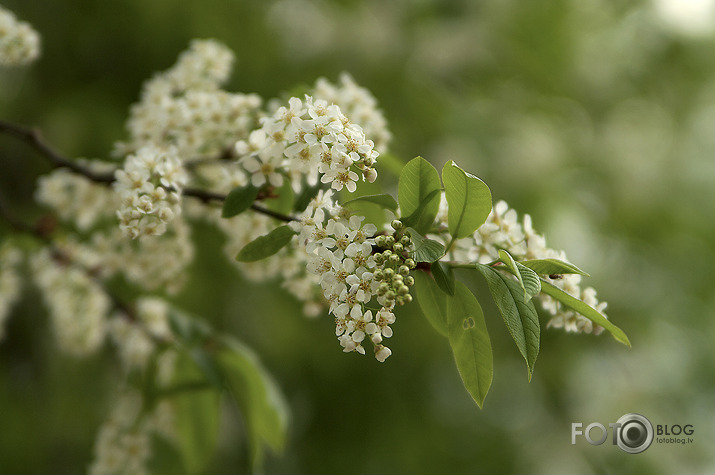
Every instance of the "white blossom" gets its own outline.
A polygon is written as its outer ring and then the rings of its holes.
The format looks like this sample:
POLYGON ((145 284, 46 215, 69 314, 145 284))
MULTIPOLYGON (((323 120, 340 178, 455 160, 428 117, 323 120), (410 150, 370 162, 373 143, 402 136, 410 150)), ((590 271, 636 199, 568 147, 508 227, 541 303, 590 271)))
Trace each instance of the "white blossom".
POLYGON ((289 105, 278 108, 271 116, 262 118, 261 133, 252 132, 249 137, 236 143, 235 150, 241 155, 240 162, 251 175, 251 181, 254 186, 261 186, 267 182, 274 186, 282 185, 282 175, 290 176, 294 190, 300 190, 303 176, 307 181, 310 185, 316 184, 319 174, 321 183, 328 183, 337 191, 347 188, 351 192, 355 191, 358 179, 375 181, 376 175, 374 165, 379 154, 374 148, 374 143, 366 137, 361 127, 345 116, 337 105, 306 95, 305 102, 296 97, 289 99, 289 105))
POLYGON ((106 331, 107 315, 111 307, 111 303, 107 295, 97 282, 93 281, 84 269, 77 268, 60 254, 53 255, 52 251, 46 249, 32 256, 31 265, 34 272, 35 281, 42 292, 43 298, 50 313, 59 348, 63 351, 78 356, 87 355, 97 350, 103 341, 106 331))
POLYGON ((0 65, 4 65, 13 66, 26 64, 31 62, 38 58, 40 53, 40 37, 30 24, 18 20, 12 12, 0 6, 0 65))
POLYGON ((94 457, 88 471, 92 475, 141 474, 150 473, 147 464, 152 452, 152 436, 156 434, 172 440, 175 432, 173 420, 175 411, 173 405, 168 401, 163 401, 152 408, 145 408, 140 394, 136 391, 128 390, 121 393, 117 399, 108 417, 100 428, 95 442, 94 457))
POLYGON ((23 257, 21 251, 7 241, 0 246, 0 343, 3 339, 5 334, 5 324, 12 306, 19 297, 21 289, 21 281, 18 272, 18 267, 23 257))
POLYGON ((133 238, 144 236, 160 235, 166 232, 168 223, 181 213, 181 190, 188 180, 174 149, 162 150, 152 146, 146 146, 126 158, 124 167, 115 172, 114 188, 121 200, 121 205, 117 213, 121 229, 126 236, 133 238))
MULTIPOLYGON (((568 262, 565 252, 547 248, 544 236, 534 232, 530 215, 525 215, 520 224, 516 211, 508 206, 506 202, 500 200, 494 206, 485 223, 476 230, 473 236, 456 240, 452 248, 448 250, 450 257, 458 261, 488 263, 499 258, 498 251, 505 248, 516 260, 555 258, 568 262)), ((568 332, 590 333, 599 334, 604 328, 594 324, 590 320, 575 312, 566 308, 554 299, 540 293, 537 297, 544 309, 552 315, 547 327, 562 328, 568 332)), ((595 290, 591 288, 580 289, 581 275, 567 274, 551 281, 551 283, 573 296, 582 300, 603 314, 606 304, 597 300, 595 290)), ((447 224, 447 203, 443 193, 436 221, 446 230, 447 224)), ((434 236, 435 238, 444 240, 444 236, 434 236)))

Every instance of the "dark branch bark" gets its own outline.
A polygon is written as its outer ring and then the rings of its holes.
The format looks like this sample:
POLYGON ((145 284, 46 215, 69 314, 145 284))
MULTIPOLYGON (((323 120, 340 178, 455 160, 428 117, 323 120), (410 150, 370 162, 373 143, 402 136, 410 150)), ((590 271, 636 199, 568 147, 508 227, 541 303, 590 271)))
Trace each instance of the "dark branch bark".
MULTIPOLYGON (((94 182, 110 186, 116 179, 113 172, 109 173, 97 173, 79 163, 69 159, 56 151, 45 142, 38 130, 21 126, 0 120, 0 132, 14 137, 26 143, 52 164, 56 168, 66 168, 94 182)), ((184 188, 181 195, 195 198, 205 203, 214 201, 223 202, 227 195, 206 190, 190 188, 184 188)), ((270 210, 254 203, 251 207, 253 211, 287 222, 298 220, 296 218, 270 210)))
POLYGON ((112 183, 115 179, 113 173, 96 173, 80 164, 71 160, 57 152, 46 143, 38 130, 27 128, 0 120, 0 131, 17 138, 32 147, 57 168, 67 168, 76 173, 84 176, 94 182, 108 184, 112 183))

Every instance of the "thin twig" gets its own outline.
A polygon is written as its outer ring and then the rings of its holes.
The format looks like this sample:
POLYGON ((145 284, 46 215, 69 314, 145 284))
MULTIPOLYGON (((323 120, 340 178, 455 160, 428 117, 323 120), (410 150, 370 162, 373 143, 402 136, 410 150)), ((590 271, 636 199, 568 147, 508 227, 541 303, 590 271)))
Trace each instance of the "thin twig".
MULTIPOLYGON (((116 180, 114 172, 106 173, 97 173, 77 162, 71 160, 56 151, 45 142, 38 130, 21 126, 0 120, 0 133, 4 133, 19 139, 32 147, 51 163, 55 168, 67 168, 76 173, 85 177, 91 181, 109 186, 116 180)), ((223 202, 227 195, 206 190, 191 188, 185 188, 181 191, 184 196, 193 197, 205 203, 214 201, 223 202)), ((270 210, 254 203, 250 208, 254 211, 285 222, 296 221, 294 217, 270 210)))
POLYGON ((67 168, 76 173, 84 176, 93 182, 109 184, 116 180, 113 173, 96 173, 80 164, 71 160, 57 152, 46 143, 37 129, 26 128, 15 124, 0 120, 0 131, 15 137, 28 144, 48 160, 57 168, 67 168))

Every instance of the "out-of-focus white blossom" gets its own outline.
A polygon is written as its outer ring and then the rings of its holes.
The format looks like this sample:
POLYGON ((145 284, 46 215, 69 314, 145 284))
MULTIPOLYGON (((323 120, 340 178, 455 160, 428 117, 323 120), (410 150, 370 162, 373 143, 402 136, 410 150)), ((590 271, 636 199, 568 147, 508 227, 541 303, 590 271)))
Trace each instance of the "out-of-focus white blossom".
POLYGON ((109 416, 99 430, 95 444, 94 459, 88 470, 91 475, 146 474, 150 473, 147 465, 152 449, 151 444, 153 434, 159 434, 164 436, 173 435, 173 417, 174 409, 169 401, 163 401, 150 411, 146 411, 140 394, 135 391, 125 391, 118 398, 109 416), (167 420, 169 424, 169 433, 167 433, 167 420))
MULTIPOLYGON (((35 197, 38 202, 54 210, 61 219, 72 222, 80 231, 87 231, 95 225, 98 220, 111 215, 111 210, 117 208, 119 201, 115 194, 104 185, 95 183, 66 169, 61 168, 39 178, 35 197)), ((97 167, 96 162, 88 162, 83 165, 96 172, 109 171, 105 166, 97 167)))
POLYGON ((39 57, 40 51, 40 36, 28 23, 18 20, 12 12, 0 6, 0 65, 15 66, 30 63, 39 57))
POLYGON ((358 85, 349 73, 345 72, 340 75, 340 82, 336 86, 323 77, 317 80, 313 90, 313 97, 338 106, 342 112, 352 121, 361 126, 366 136, 371 138, 374 142, 376 150, 384 152, 391 138, 391 134, 388 129, 386 120, 382 112, 377 106, 377 101, 370 91, 358 85))
POLYGON ((169 309, 167 302, 157 298, 142 298, 137 301, 135 314, 130 317, 119 310, 112 318, 109 325, 109 333, 117 348, 123 366, 127 371, 144 368, 156 349, 155 340, 168 341, 173 340, 173 335, 169 327, 168 315, 169 309))
MULTIPOLYGON (((499 258, 498 249, 506 249, 516 260, 556 258, 568 262, 565 252, 547 248, 544 236, 534 232, 530 215, 525 215, 522 222, 518 222, 518 214, 503 201, 499 201, 494 206, 487 220, 472 236, 457 240, 448 252, 452 258, 458 261, 488 263, 499 258)), ((566 308, 554 299, 544 294, 540 294, 536 297, 541 301, 542 307, 553 316, 547 326, 564 329, 568 332, 579 332, 601 334, 603 328, 575 312, 566 308)), ((573 296, 583 301, 603 314, 608 303, 598 301, 595 290, 590 287, 580 288, 581 276, 574 274, 565 274, 551 281, 551 283, 573 296)), ((447 224, 447 203, 443 193, 437 220, 446 230, 447 224)))
POLYGON ((127 157, 123 168, 115 172, 114 188, 121 198, 121 205, 117 213, 120 223, 120 228, 126 236, 133 238, 144 236, 156 236, 166 233, 167 224, 181 213, 181 191, 188 178, 173 148, 162 150, 150 145, 127 157))
POLYGON ((63 351, 76 356, 82 356, 93 352, 99 348, 105 337, 107 315, 111 307, 109 298, 102 288, 90 277, 85 269, 78 268, 61 255, 53 255, 52 251, 45 249, 31 257, 31 266, 38 286, 42 292, 43 297, 50 314, 59 348, 63 351))
POLYGON ((20 295, 21 287, 21 282, 17 269, 22 259, 22 255, 21 251, 7 242, 0 245, 0 342, 3 340, 5 332, 5 322, 9 315, 10 309, 20 295))
POLYGON ((254 94, 230 93, 218 88, 229 76, 234 59, 231 50, 215 40, 194 40, 187 51, 183 52, 174 66, 167 71, 159 74, 144 84, 140 102, 132 106, 126 127, 129 132, 129 140, 117 144, 116 153, 123 156, 134 152, 147 145, 162 147, 174 146, 181 161, 205 157, 217 157, 229 151, 236 140, 243 139, 257 126, 257 118, 262 101, 260 97, 254 94))

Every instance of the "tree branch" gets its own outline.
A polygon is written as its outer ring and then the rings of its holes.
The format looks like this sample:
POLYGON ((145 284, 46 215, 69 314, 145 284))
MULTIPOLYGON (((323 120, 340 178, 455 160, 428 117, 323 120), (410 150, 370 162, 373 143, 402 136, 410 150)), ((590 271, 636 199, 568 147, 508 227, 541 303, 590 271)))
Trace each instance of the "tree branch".
MULTIPOLYGON (((98 173, 81 164, 71 160, 59 153, 46 143, 37 129, 28 128, 0 120, 0 132, 14 137, 26 143, 52 164, 56 168, 66 168, 77 174, 83 176, 93 182, 110 186, 116 179, 113 172, 107 173, 98 173)), ((182 195, 195 198, 205 203, 213 201, 223 202, 226 198, 225 194, 193 188, 186 188, 182 190, 182 195)), ((254 203, 250 208, 254 211, 285 222, 296 221, 294 217, 270 210, 254 203)))
POLYGON ((108 184, 112 183, 115 179, 113 173, 96 173, 80 164, 71 160, 57 152, 46 143, 37 129, 30 129, 0 120, 0 132, 13 136, 24 142, 33 148, 49 161, 57 168, 67 168, 76 173, 84 176, 94 182, 108 184))

